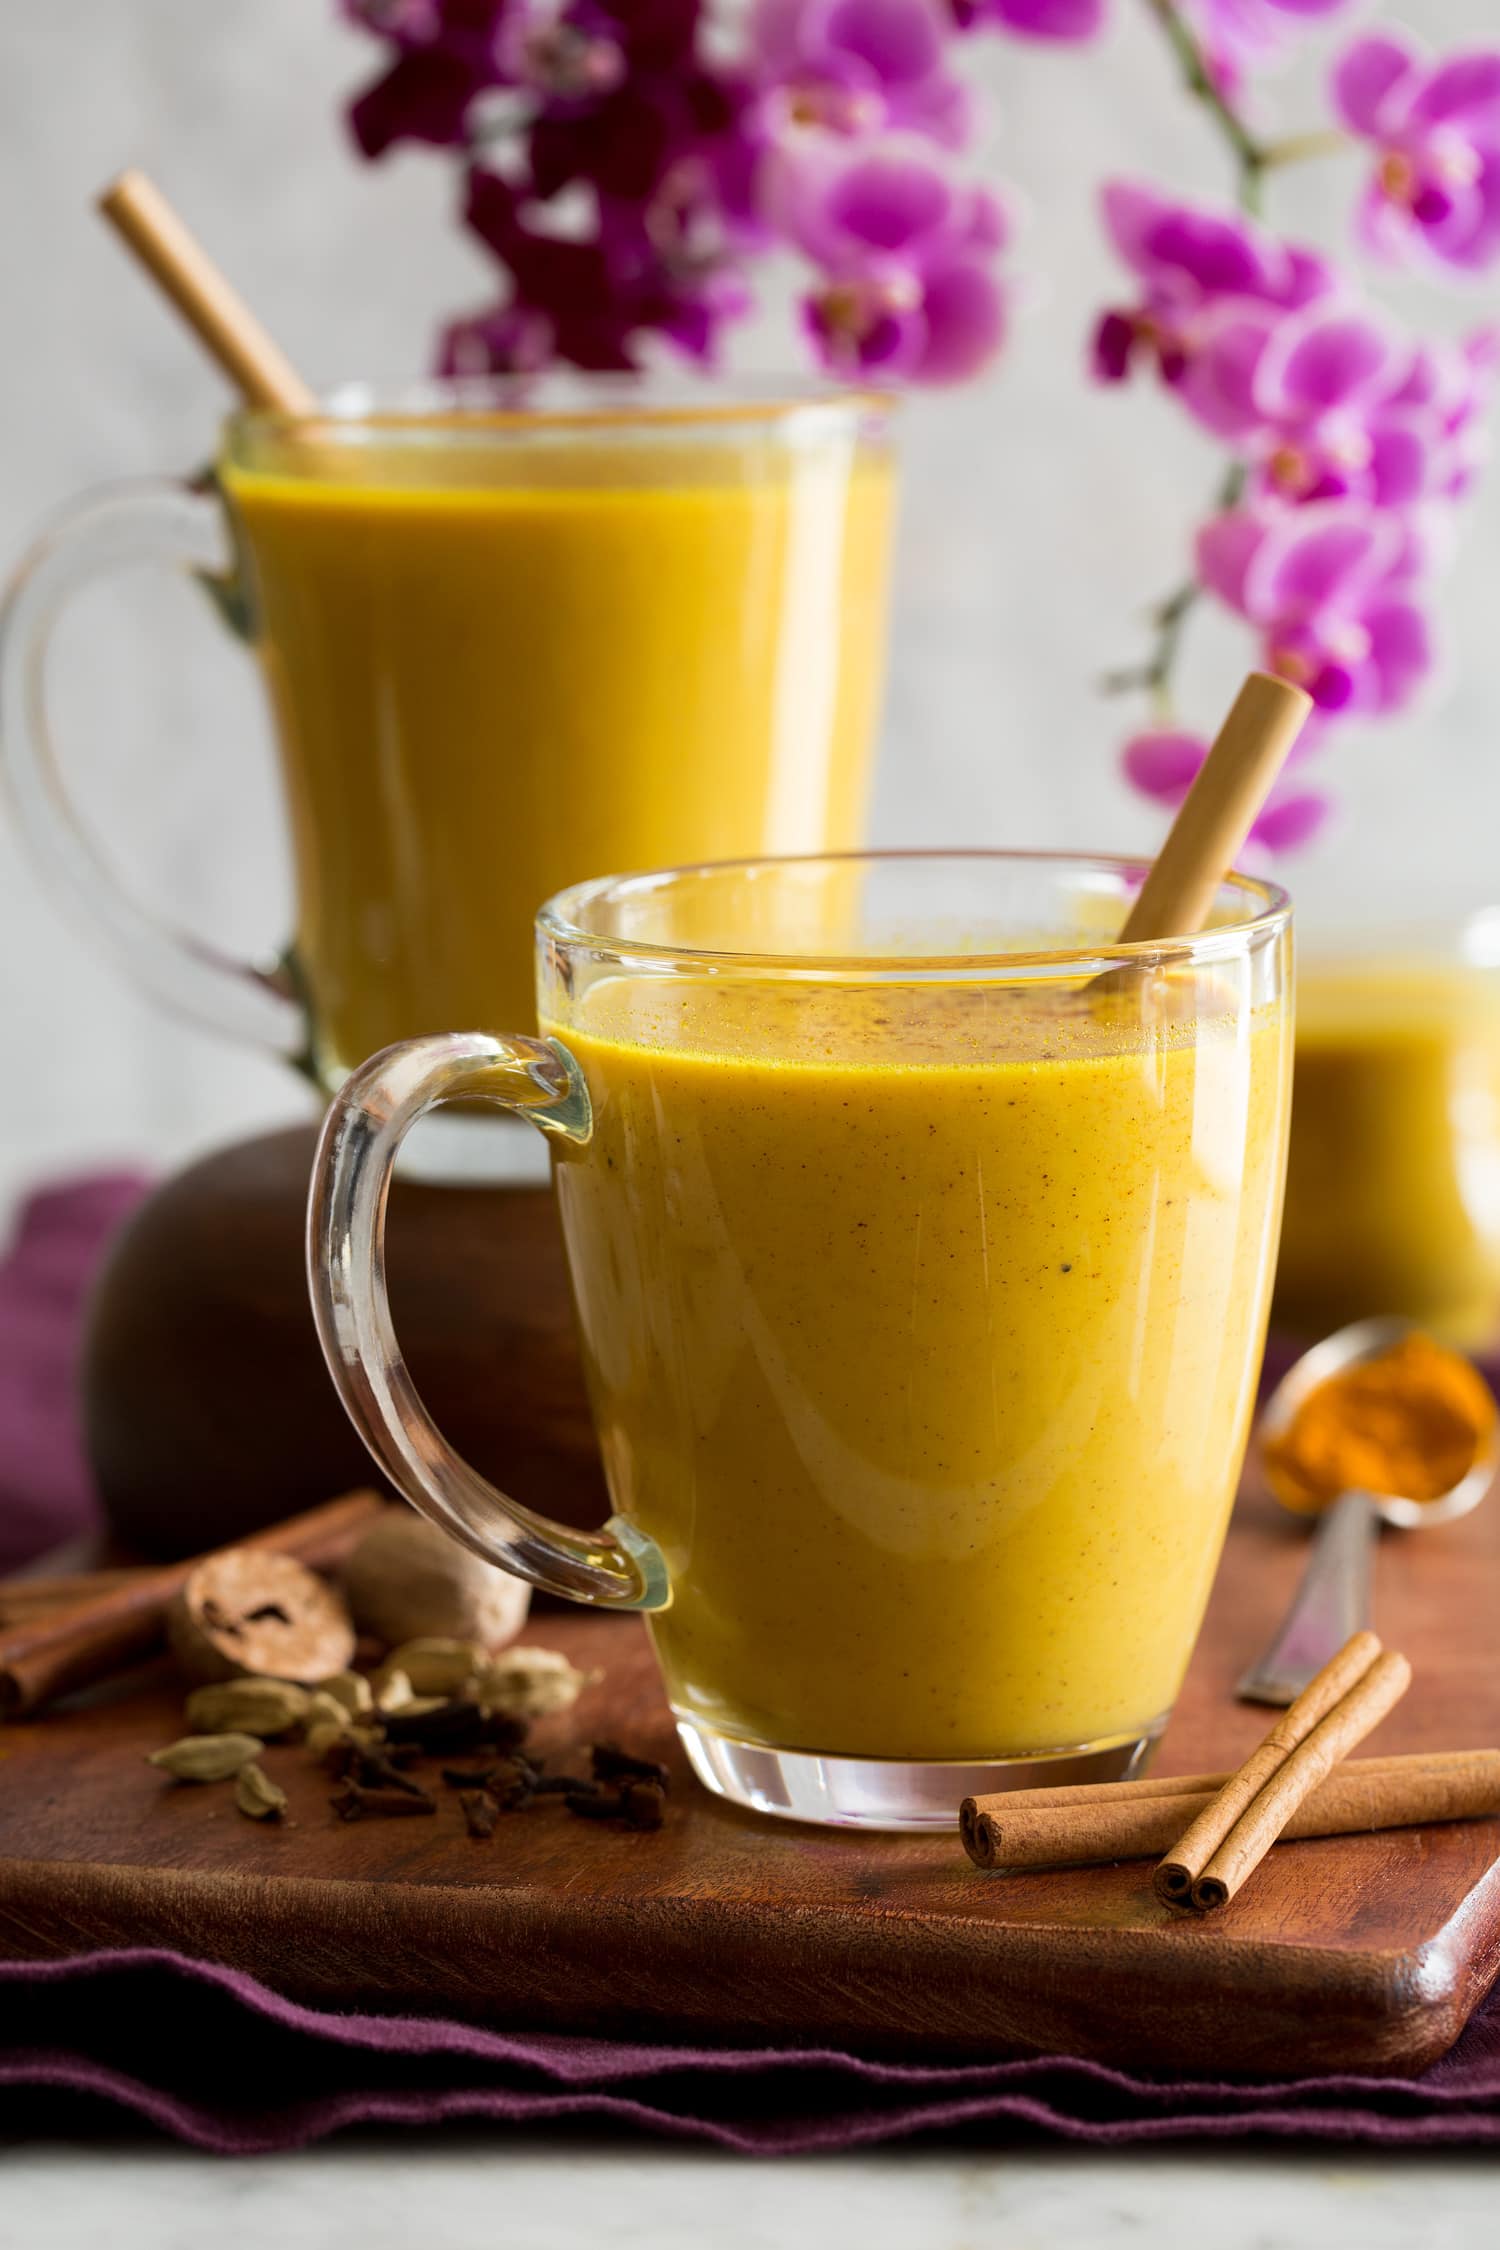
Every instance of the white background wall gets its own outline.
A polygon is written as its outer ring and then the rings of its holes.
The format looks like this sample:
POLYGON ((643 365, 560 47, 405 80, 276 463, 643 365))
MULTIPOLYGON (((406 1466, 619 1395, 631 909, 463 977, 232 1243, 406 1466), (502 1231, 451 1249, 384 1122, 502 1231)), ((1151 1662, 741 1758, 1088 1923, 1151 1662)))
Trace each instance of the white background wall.
MULTIPOLYGON (((1096 179, 1130 171, 1212 193, 1226 178, 1218 142, 1177 88, 1142 0, 1114 0, 1114 30, 1098 47, 1050 53, 985 39, 970 50, 989 94, 988 159, 1028 191, 1030 303, 1004 363, 980 387, 913 406, 890 698, 875 840, 1143 845, 1158 827, 1113 773, 1125 712, 1095 699, 1094 675, 1137 654, 1141 608, 1179 576, 1189 531, 1217 477, 1213 453, 1150 388, 1099 395, 1083 379, 1083 341, 1095 306, 1120 289, 1093 218, 1096 179)), ((448 220, 448 171, 423 151, 365 169, 344 142, 340 103, 372 69, 377 50, 337 22, 331 0, 54 0, 46 7, 8 2, 0 22, 0 292, 7 332, 0 372, 0 555, 8 564, 50 509, 97 480, 190 468, 210 452, 224 392, 90 212, 91 192, 126 161, 154 171, 314 379, 410 374, 423 366, 434 317, 488 293, 481 269, 448 220)), ((82 604, 62 643, 60 698, 70 767, 120 858, 171 910, 229 943, 268 948, 287 917, 278 811, 257 694, 242 656, 216 640, 188 591, 135 583, 82 604)), ((62 919, 23 863, 0 809, 0 1205, 19 1183, 90 1160, 133 1156, 157 1163, 300 1113, 303 1096, 283 1071, 161 1017, 62 919)), ((1421 715, 1339 752, 1347 808, 1334 838, 1296 866, 1292 884, 1315 914, 1497 896, 1495 734, 1500 718, 1500 472, 1471 517, 1462 563, 1442 595, 1452 677, 1421 715)), ((1276 184, 1273 215, 1309 235, 1340 238, 1359 167, 1339 160, 1276 184)), ((1191 715, 1207 722, 1247 651, 1230 627, 1198 641, 1191 715)), ((1493 28, 1493 0, 1425 0, 1411 10, 1435 44, 1493 28)), ((1289 127, 1313 122, 1317 59, 1267 87, 1266 104, 1289 127)), ((1475 299, 1404 287, 1394 302, 1449 327, 1478 315, 1475 299)), ((787 331, 771 318, 742 344, 744 364, 785 364, 787 331)))

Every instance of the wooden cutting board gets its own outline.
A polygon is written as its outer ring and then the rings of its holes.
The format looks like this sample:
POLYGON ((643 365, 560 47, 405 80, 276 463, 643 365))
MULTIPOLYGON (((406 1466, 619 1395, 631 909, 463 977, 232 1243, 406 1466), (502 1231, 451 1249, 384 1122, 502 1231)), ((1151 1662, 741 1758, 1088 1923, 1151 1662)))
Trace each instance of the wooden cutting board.
MULTIPOLYGON (((272 1748, 265 1763, 292 1796, 292 1824, 262 1829, 237 1815, 227 1789, 166 1787, 141 1754, 180 1731, 178 1698, 162 1666, 76 1710, 0 1730, 0 1955, 37 1959, 100 1946, 163 1945, 237 1966, 296 1996, 330 2005, 456 2011, 504 2024, 645 2036, 856 2045, 914 2056, 1065 2052, 1139 2066, 1223 2073, 1418 2070, 1446 2050, 1500 1969, 1500 1819, 1279 1847, 1228 1910, 1206 1920, 1169 1913, 1152 1899, 1149 1864, 1006 1876, 980 1875, 953 1838, 860 1837, 753 1818, 712 1800, 688 1778, 637 1622, 547 1611, 528 1634, 607 1674, 573 1714, 537 1735, 549 1750, 605 1734, 671 1760, 676 1777, 667 1826, 658 1834, 628 1834, 571 1820, 555 1803, 505 1818, 488 1844, 468 1839, 452 1802, 434 1819, 338 1824, 326 1808, 327 1782, 296 1747, 272 1748)), ((1446 1529, 1385 1537, 1378 1565, 1379 1625, 1416 1665, 1416 1686, 1377 1736, 1382 1751, 1500 1743, 1500 1676, 1494 1622, 1500 1590, 1500 1504, 1446 1529)), ((1263 1504, 1241 1503, 1195 1664, 1159 1761, 1163 1772, 1236 1764, 1265 1728, 1268 1715, 1233 1703, 1230 1683, 1273 1625, 1304 1558, 1303 1535, 1263 1504)))

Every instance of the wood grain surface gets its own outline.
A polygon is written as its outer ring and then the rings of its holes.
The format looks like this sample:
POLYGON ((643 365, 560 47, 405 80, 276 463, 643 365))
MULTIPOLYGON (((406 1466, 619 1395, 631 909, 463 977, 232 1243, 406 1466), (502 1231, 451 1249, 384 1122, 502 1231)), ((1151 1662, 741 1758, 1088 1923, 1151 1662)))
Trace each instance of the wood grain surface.
MULTIPOLYGON (((470 1841, 450 1801, 435 1820, 338 1825, 326 1807, 328 1784, 297 1747, 271 1748, 265 1764, 291 1795, 292 1825, 262 1829, 236 1815, 228 1790, 165 1786, 141 1754, 179 1731, 177 1695, 161 1667, 72 1710, 0 1732, 0 1954, 37 1958, 105 1945, 160 1944, 241 1966, 295 1996, 345 2006, 428 2008, 508 2024, 636 2035, 849 2044, 912 2055, 1057 2051, 1212 2074, 1417 2069, 1447 2049, 1500 1968, 1500 1820, 1278 1846, 1231 1906, 1215 1917, 1182 1917, 1155 1903, 1149 1863, 993 1877, 969 1867, 957 1838, 858 1837, 754 1818, 711 1800, 687 1776, 638 1623, 563 1613, 536 1620, 533 1634, 607 1674, 573 1714, 538 1731, 544 1748, 608 1734, 671 1761, 676 1779, 666 1828, 642 1835, 574 1822, 553 1803, 504 1818, 490 1843, 470 1841)), ((1379 1625, 1414 1660, 1417 1684, 1369 1745, 1373 1752, 1500 1743, 1500 1671, 1494 1651, 1500 1512, 1493 1504, 1449 1528, 1384 1538, 1378 1566, 1379 1625)), ((1232 1702, 1231 1682, 1272 1626, 1304 1556, 1303 1534, 1260 1502, 1239 1509, 1200 1649, 1158 1765, 1167 1772, 1233 1765, 1263 1733, 1268 1714, 1232 1702)))

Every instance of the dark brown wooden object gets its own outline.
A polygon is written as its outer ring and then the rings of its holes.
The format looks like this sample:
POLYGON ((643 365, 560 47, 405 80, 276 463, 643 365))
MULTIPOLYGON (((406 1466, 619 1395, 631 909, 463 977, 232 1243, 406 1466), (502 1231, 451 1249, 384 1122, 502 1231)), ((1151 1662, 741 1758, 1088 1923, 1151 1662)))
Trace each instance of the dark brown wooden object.
MULTIPOLYGON (((1208 2074, 1418 2070, 1448 2048, 1500 1967, 1500 1820, 1278 1845, 1237 1898, 1215 1917, 1181 1917, 1154 1900, 1151 1862, 993 1877, 970 1867, 957 1837, 856 1836, 757 1819, 712 1801, 687 1778, 641 1627, 633 1620, 557 1613, 527 1633, 607 1673, 569 1718, 547 1723, 537 1740, 557 1750, 604 1734, 671 1761, 675 1780, 665 1828, 648 1836, 573 1821, 554 1804, 503 1817, 488 1843, 470 1840, 455 1802, 431 1820, 340 1824, 327 1809, 328 1783, 293 1745, 268 1749, 265 1769, 290 1794, 292 1826, 259 1826, 237 1816, 227 1790, 166 1787, 141 1757, 180 1729, 180 1701, 163 1677, 90 1708, 0 1730, 0 1954, 41 1958, 101 1945, 164 1944, 237 1965, 300 1997, 339 2006, 426 2006, 512 2024, 694 2038, 854 2043, 908 2055, 1059 2051, 1208 2074)), ((1500 1742, 1500 1674, 1492 1657, 1500 1508, 1489 1507, 1416 1541, 1387 1540, 1378 1559, 1378 1608, 1386 1638, 1411 1654, 1416 1684, 1367 1746, 1373 1754, 1500 1742)), ((1164 1772, 1233 1767, 1264 1732, 1264 1712, 1233 1702, 1233 1679, 1283 1608, 1304 1557, 1304 1539, 1286 1518, 1254 1502, 1241 1505, 1198 1653, 1160 1761, 1164 1772)))
MULTIPOLYGON (((206 1158, 160 1186, 121 1231, 95 1293, 82 1368, 86 1448, 111 1526, 127 1545, 153 1557, 197 1553, 372 1479, 374 1464, 341 1408, 321 1357, 308 1305, 304 1265, 305 1205, 316 1130, 310 1125, 248 1140, 206 1158)), ((600 1522, 608 1510, 577 1351, 564 1255, 550 1187, 437 1186, 398 1180, 391 1191, 388 1236, 393 1315, 409 1364, 439 1425, 480 1470, 525 1502, 575 1526, 600 1522)))

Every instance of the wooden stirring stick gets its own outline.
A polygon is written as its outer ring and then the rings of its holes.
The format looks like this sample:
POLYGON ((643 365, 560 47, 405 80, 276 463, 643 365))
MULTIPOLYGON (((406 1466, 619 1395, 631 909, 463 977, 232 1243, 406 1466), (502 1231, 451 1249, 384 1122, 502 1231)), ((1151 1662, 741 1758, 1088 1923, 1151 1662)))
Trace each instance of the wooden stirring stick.
POLYGON ((250 406, 304 415, 316 409, 316 397, 154 184, 138 170, 127 170, 100 196, 98 206, 250 406))
POLYGON ((1299 688, 1265 673, 1253 672, 1246 679, 1144 883, 1121 932, 1122 943, 1183 938, 1201 929, 1313 705, 1310 697, 1299 688))

